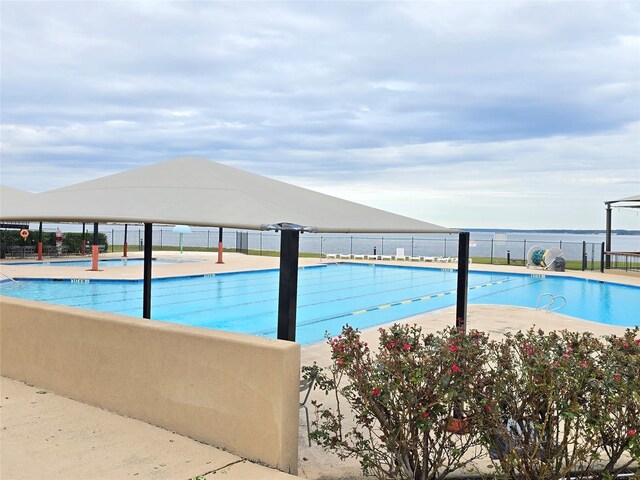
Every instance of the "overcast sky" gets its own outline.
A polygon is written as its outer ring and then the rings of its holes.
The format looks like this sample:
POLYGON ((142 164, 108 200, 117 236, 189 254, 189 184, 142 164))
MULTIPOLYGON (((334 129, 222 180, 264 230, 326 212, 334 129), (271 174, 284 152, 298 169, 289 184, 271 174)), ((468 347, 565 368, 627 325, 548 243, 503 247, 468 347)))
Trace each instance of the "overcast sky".
MULTIPOLYGON (((433 2, 309 2, 1 1, 1 184, 37 192, 180 156, 199 156, 337 196, 449 227, 544 228, 604 228, 604 201, 640 193, 640 1, 433 2)), ((616 211, 615 228, 640 228, 639 213, 616 211)))

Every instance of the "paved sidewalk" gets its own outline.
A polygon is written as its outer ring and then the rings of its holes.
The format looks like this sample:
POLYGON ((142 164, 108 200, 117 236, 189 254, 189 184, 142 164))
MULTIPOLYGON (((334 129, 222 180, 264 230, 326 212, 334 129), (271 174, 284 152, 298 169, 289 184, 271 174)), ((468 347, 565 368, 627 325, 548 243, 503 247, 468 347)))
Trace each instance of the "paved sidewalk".
POLYGON ((34 479, 63 480, 90 479, 94 480, 133 479, 170 479, 187 480, 199 477, 208 480, 221 477, 231 480, 281 480, 299 478, 249 462, 229 453, 134 419, 128 418, 57 395, 48 391, 0 376, 0 477, 4 480, 30 480, 34 479))

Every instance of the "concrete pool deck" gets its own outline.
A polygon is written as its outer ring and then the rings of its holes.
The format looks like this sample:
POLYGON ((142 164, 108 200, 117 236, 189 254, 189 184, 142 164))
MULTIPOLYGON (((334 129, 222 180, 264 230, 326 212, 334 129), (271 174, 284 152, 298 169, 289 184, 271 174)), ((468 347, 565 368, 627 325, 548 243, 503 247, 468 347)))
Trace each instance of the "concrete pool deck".
MULTIPOLYGON (((200 475, 207 479, 222 474, 231 479, 294 478, 281 472, 257 465, 218 449, 145 423, 77 402, 13 380, 1 378, 0 478, 13 479, 50 478, 64 479, 83 478, 193 478, 200 475)), ((534 326, 547 330, 564 328, 597 334, 620 333, 625 329, 588 322, 558 314, 548 314, 527 308, 489 305, 469 305, 468 327, 487 331, 493 336, 534 326)), ((225 253, 225 264, 219 265, 215 253, 185 252, 154 252, 154 257, 200 259, 201 262, 153 265, 154 278, 261 269, 278 268, 279 258, 225 253)), ((362 478, 357 461, 342 461, 315 445, 308 447, 305 420, 301 412, 298 440, 299 450, 299 475, 308 478, 362 478)), ((1 262, 0 271, 5 275, 21 278, 114 278, 141 279, 143 266, 108 267, 98 272, 87 271, 85 267, 10 266, 10 262, 1 262)), ((521 267, 472 264, 471 270, 559 275, 640 286, 640 274, 630 274, 590 272, 542 272, 521 267)), ((439 330, 453 324, 455 307, 449 308, 410 317, 403 321, 421 324, 426 331, 439 330)), ((324 341, 302 347, 301 365, 310 365, 315 361, 323 367, 331 361, 328 349, 324 341)), ((455 264, 384 261, 379 263, 417 267, 452 268, 455 264)), ((377 327, 363 331, 363 338, 376 345, 377 327)), ((301 258, 300 265, 319 264, 319 259, 301 258)), ((121 254, 106 254, 103 258, 120 258, 121 254)), ((310 398, 326 398, 315 390, 310 398)), ((130 258, 140 258, 136 251, 130 258)))

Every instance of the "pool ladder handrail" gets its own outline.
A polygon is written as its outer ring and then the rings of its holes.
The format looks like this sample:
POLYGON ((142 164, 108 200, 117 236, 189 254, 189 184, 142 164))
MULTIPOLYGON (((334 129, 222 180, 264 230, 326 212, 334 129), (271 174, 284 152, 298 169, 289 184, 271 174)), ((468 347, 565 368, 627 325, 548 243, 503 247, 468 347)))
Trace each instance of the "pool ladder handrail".
POLYGON ((544 293, 538 296, 536 306, 536 310, 543 310, 547 312, 547 313, 556 311, 562 308, 567 305, 567 299, 562 295, 555 295, 551 293, 544 293), (553 308, 552 307, 556 300, 562 300, 564 303, 560 305, 553 308), (550 297, 547 303, 541 306, 541 300, 545 297, 550 297))
POLYGON ((13 278, 9 276, 2 272, 0 272, 0 276, 1 275, 5 277, 13 282, 17 284, 19 284, 19 282, 13 278))

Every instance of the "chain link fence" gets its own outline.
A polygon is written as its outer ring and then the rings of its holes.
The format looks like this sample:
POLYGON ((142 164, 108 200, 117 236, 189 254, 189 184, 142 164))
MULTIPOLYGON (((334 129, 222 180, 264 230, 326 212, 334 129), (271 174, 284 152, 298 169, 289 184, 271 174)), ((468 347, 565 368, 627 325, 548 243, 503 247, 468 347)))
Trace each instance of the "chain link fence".
MULTIPOLYGON (((416 257, 458 257, 458 235, 413 236, 409 235, 367 235, 309 234, 300 235, 300 255, 322 258, 328 254, 345 255, 395 255, 398 249, 403 249, 405 255, 416 257)), ((472 231, 470 245, 470 256, 475 263, 525 265, 528 251, 534 245, 546 250, 555 247, 561 249, 567 262, 567 268, 582 270, 600 270, 602 257, 602 242, 514 239, 498 234, 493 238, 475 238, 472 231)), ((273 232, 241 231, 223 229, 223 244, 225 249, 254 255, 277 255, 280 248, 280 235, 273 232)), ((191 233, 183 234, 183 250, 217 250, 219 232, 217 228, 203 229, 193 228, 191 233)), ((153 242, 155 250, 164 251, 178 250, 181 235, 172 231, 173 227, 153 227, 153 242)), ((100 224, 99 231, 107 236, 109 251, 121 251, 125 237, 123 227, 100 224)), ((128 252, 143 251, 144 230, 143 226, 129 226, 127 236, 128 252)), ((640 270, 640 256, 633 254, 613 259, 610 267, 630 270, 640 270)), ((87 224, 86 239, 91 244, 94 226, 87 224)))

